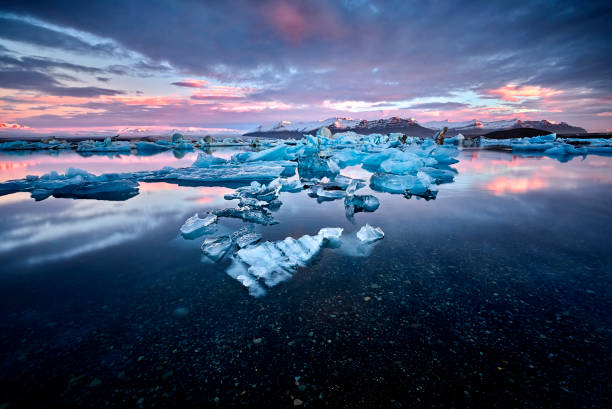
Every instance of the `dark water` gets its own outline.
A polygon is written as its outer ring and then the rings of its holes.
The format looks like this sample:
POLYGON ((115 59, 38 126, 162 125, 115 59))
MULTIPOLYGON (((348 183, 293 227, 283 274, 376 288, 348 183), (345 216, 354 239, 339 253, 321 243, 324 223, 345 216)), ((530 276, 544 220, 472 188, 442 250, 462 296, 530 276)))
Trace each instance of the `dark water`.
MULTIPOLYGON (((383 228, 385 235, 366 255, 348 247, 324 248, 311 264, 258 299, 225 273, 229 260, 214 264, 202 259, 199 240, 184 240, 177 230, 192 213, 233 205, 222 197, 231 190, 224 187, 180 187, 163 183, 141 184, 141 194, 124 202, 48 198, 35 203, 26 192, 0 197, 0 408, 37 407, 261 407, 400 408, 423 407, 608 407, 611 395, 612 275, 612 158, 593 156, 564 163, 548 158, 522 158, 499 152, 468 150, 461 153, 454 184, 441 185, 437 199, 428 201, 375 192, 382 205, 375 213, 356 213, 353 222, 345 218, 343 201, 318 203, 304 193, 281 193, 282 206, 274 215, 279 225, 255 227, 269 241, 315 233, 322 227, 343 227, 349 236, 366 223, 383 228)), ((0 157, 1 181, 73 166, 94 172, 139 170, 188 165, 196 158, 193 153, 177 159, 169 153, 148 157, 84 158, 70 152, 54 157, 43 154, 0 157)), ((222 219, 221 224, 228 232, 243 226, 242 221, 222 219)), ((353 167, 342 172, 348 176, 368 177, 368 172, 353 167)), ((219 151, 214 154, 228 157, 232 151, 219 151)))

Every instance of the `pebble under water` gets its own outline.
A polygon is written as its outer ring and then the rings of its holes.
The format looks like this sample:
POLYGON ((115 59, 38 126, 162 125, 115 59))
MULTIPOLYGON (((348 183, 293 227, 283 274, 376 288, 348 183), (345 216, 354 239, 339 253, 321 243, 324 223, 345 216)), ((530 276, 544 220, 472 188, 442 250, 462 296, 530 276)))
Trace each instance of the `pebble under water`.
MULTIPOLYGON (((43 407, 47 408, 284 407, 375 408, 451 407, 608 407, 612 393, 612 254, 610 250, 612 219, 612 157, 590 155, 562 163, 552 158, 516 156, 505 152, 467 149, 460 153, 455 182, 441 185, 434 201, 361 189, 381 200, 378 210, 346 218, 343 200, 319 202, 303 192, 280 194, 281 207, 274 213, 275 225, 252 227, 268 241, 316 234, 322 227, 342 227, 349 236, 366 224, 382 227, 385 236, 363 254, 345 246, 324 249, 306 266, 259 297, 252 297, 244 286, 225 272, 231 261, 209 262, 200 252, 201 239, 185 240, 178 229, 189 216, 229 205, 223 197, 234 190, 223 186, 192 187, 158 183, 141 184, 140 194, 122 202, 49 198, 37 203, 25 192, 0 197, 0 408, 43 407)), ((170 155, 81 158, 72 152, 53 156, 36 152, 28 156, 0 155, 2 181, 74 166, 93 172, 142 170, 191 164, 196 155, 177 158, 170 155)), ((240 219, 224 219, 219 228, 230 233, 246 224, 240 219)), ((353 166, 342 171, 348 176, 368 178, 366 171, 353 166)), ((220 150, 215 155, 227 157, 233 152, 220 150)))

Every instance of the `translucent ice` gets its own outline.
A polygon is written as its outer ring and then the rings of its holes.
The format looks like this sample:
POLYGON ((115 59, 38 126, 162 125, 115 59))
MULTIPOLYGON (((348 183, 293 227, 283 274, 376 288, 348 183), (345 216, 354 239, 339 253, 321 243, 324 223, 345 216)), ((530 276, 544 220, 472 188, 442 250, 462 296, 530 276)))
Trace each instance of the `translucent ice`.
POLYGON ((218 237, 206 238, 203 243, 201 247, 201 252, 213 261, 218 261, 225 256, 232 246, 233 242, 230 236, 222 236, 218 237))
POLYGON ((354 212, 366 211, 367 212, 373 212, 378 209, 380 204, 379 199, 372 195, 352 195, 346 197, 344 202, 346 206, 352 206, 354 212))
POLYGON ((78 152, 118 152, 129 153, 132 149, 130 142, 126 141, 118 141, 114 142, 109 138, 107 138, 103 141, 93 141, 91 140, 79 142, 77 149, 78 152))
POLYGON ((251 294, 255 296, 263 295, 265 291, 259 282, 263 281, 267 287, 271 287, 290 278, 297 267, 306 265, 320 250, 323 246, 331 241, 339 239, 342 233, 342 228, 325 228, 320 230, 318 234, 314 236, 305 235, 298 239, 288 237, 282 241, 272 242, 268 241, 258 245, 254 245, 237 251, 233 265, 228 269, 228 273, 248 287, 251 294))
POLYGON ((367 243, 373 242, 380 239, 384 238, 384 233, 380 227, 373 227, 367 224, 358 231, 356 235, 360 241, 367 243))
POLYGON ((424 172, 420 171, 415 175, 404 175, 382 174, 374 174, 370 180, 370 187, 374 190, 392 193, 404 193, 406 192, 417 195, 426 193, 429 189, 430 191, 437 190, 432 185, 433 179, 424 172))
POLYGON ((187 238, 194 238, 211 231, 214 229, 214 225, 217 221, 217 216, 213 214, 209 214, 204 218, 199 218, 198 213, 186 220, 184 224, 181 226, 180 231, 183 236, 187 238))
POLYGON ((205 168, 215 165, 222 165, 226 163, 226 160, 218 157, 200 152, 196 160, 192 165, 192 167, 196 167, 205 168))
POLYGON ((257 224, 268 225, 276 224, 269 212, 264 209, 252 209, 248 207, 244 207, 242 208, 233 208, 218 210, 214 210, 213 212, 216 216, 221 217, 238 218, 248 222, 259 223, 257 224))

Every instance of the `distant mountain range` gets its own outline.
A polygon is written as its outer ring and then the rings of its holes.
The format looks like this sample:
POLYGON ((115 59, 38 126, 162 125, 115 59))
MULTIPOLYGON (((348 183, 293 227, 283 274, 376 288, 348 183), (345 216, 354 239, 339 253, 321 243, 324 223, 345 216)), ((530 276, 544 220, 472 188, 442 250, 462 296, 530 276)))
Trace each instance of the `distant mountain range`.
POLYGON ((588 133, 584 128, 569 125, 564 122, 556 123, 545 120, 535 121, 526 121, 517 119, 494 121, 480 121, 475 119, 470 121, 457 122, 449 121, 436 121, 420 124, 416 120, 393 117, 387 119, 373 120, 357 120, 349 118, 329 118, 325 120, 308 122, 295 122, 283 121, 269 126, 261 125, 243 135, 253 137, 301 138, 303 134, 313 133, 323 126, 328 127, 332 133, 351 131, 362 134, 399 132, 410 136, 423 137, 432 137, 437 130, 448 127, 448 137, 461 133, 467 136, 485 135, 490 132, 512 129, 529 128, 559 134, 571 134, 588 133))

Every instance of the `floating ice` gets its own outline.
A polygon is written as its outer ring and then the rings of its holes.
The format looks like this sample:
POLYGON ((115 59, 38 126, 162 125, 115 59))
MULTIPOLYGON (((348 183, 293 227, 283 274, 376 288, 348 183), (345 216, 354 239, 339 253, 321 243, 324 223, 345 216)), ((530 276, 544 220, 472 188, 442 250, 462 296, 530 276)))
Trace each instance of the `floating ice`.
POLYGON ((225 196, 226 200, 252 198, 261 201, 269 202, 277 198, 282 187, 282 182, 278 179, 276 179, 267 185, 256 182, 252 182, 249 186, 238 188, 231 194, 225 196))
POLYGON ((335 162, 321 158, 318 153, 312 153, 298 159, 298 172, 301 178, 324 177, 333 177, 339 173, 339 169, 335 162))
POLYGON ((266 286, 271 287, 290 278, 294 273, 297 267, 306 265, 320 250, 323 246, 331 241, 340 239, 343 228, 325 228, 320 230, 318 234, 314 236, 305 235, 298 239, 288 237, 282 241, 272 242, 267 241, 261 244, 243 248, 236 252, 234 262, 228 270, 228 274, 235 278, 248 288, 252 296, 262 296, 266 291, 260 283, 261 280, 266 286))
POLYGON ((142 141, 136 143, 136 149, 140 152, 153 152, 167 150, 171 149, 175 146, 172 143, 164 140, 158 140, 160 141, 152 142, 142 141))
POLYGON ((80 169, 68 168, 65 174, 61 175, 54 171, 39 177, 31 175, 21 180, 10 181, 0 184, 0 195, 22 191, 29 191, 35 200, 42 200, 50 196, 68 198, 75 198, 109 200, 125 200, 138 194, 138 183, 120 174, 106 174, 97 176, 80 169))
POLYGON ((361 228, 356 234, 359 240, 365 243, 370 243, 378 240, 384 238, 384 233, 380 227, 373 227, 367 224, 361 228))
POLYGON ((352 212, 359 212, 363 211, 368 212, 373 212, 377 210, 380 204, 379 199, 372 195, 352 195, 346 197, 344 202, 346 206, 352 207, 352 212))
POLYGON ((227 161, 224 159, 216 157, 215 156, 200 152, 196 160, 192 165, 192 167, 206 168, 212 166, 217 165, 221 165, 226 164, 227 161))
POLYGON ((283 145, 279 145, 264 150, 253 152, 243 152, 236 154, 232 157, 232 162, 243 162, 266 161, 276 161, 280 160, 293 159, 292 155, 287 155, 287 147, 283 145))
POLYGON ((164 168, 160 170, 143 174, 139 179, 143 181, 152 182, 160 181, 174 183, 201 184, 215 184, 242 183, 254 181, 259 181, 261 182, 270 181, 284 175, 295 173, 295 164, 292 162, 252 162, 241 164, 216 165, 203 168, 197 167, 191 167, 175 169, 173 168, 164 168))
POLYGON ((201 252, 213 261, 217 262, 225 256, 232 246, 233 242, 230 236, 222 236, 218 237, 206 238, 203 243, 201 247, 201 252))
POLYGON ((355 165, 361 163, 363 159, 369 155, 368 153, 364 152, 354 149, 346 148, 348 149, 343 149, 335 153, 333 157, 341 168, 348 166, 355 165))
POLYGON ((32 150, 55 150, 70 149, 72 148, 72 144, 68 142, 59 141, 52 138, 45 141, 38 142, 16 141, 12 141, 4 142, 0 143, 0 151, 9 151, 32 150))
POLYGON ((249 246, 258 242, 262 237, 262 235, 258 233, 250 231, 247 231, 238 235, 235 239, 236 244, 240 248, 245 248, 249 246))
POLYGON ((252 209, 248 207, 237 208, 233 208, 218 210, 214 210, 212 213, 219 217, 238 218, 248 222, 259 223, 257 224, 267 225, 278 224, 273 219, 269 212, 264 209, 252 209))
POLYGON ((420 171, 415 175, 404 175, 382 174, 378 173, 373 175, 370 180, 370 186, 373 190, 392 193, 407 193, 417 195, 425 194, 429 191, 438 191, 432 184, 433 179, 425 172, 420 171))
POLYGON ((111 138, 107 138, 103 141, 95 141, 91 140, 79 142, 77 146, 77 152, 117 152, 130 153, 132 148, 130 142, 126 141, 119 141, 113 142, 111 138))
POLYGON ((185 221, 185 223, 181 226, 180 231, 183 236, 187 238, 194 238, 199 236, 205 233, 212 231, 217 220, 217 216, 213 214, 209 214, 204 218, 199 218, 198 213, 197 213, 185 221))

